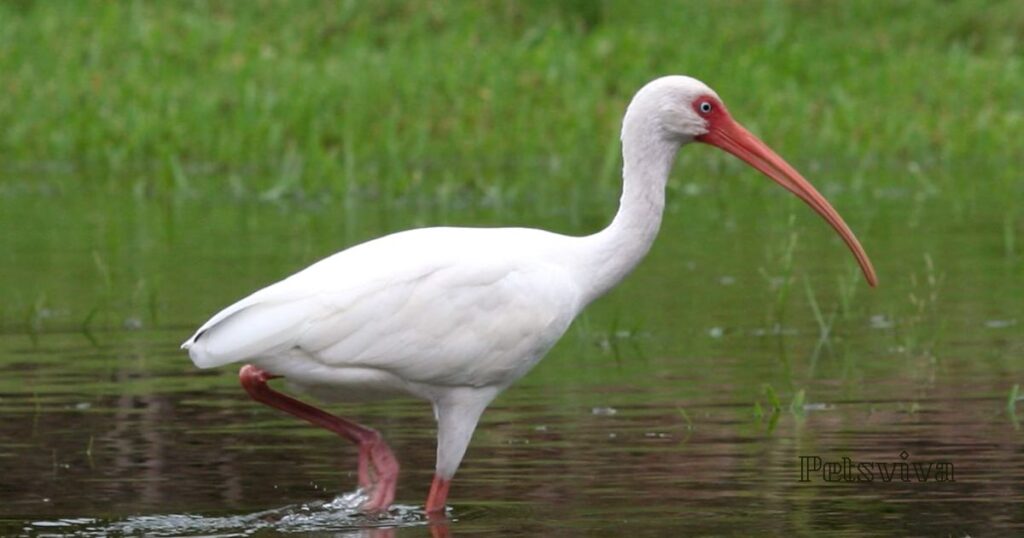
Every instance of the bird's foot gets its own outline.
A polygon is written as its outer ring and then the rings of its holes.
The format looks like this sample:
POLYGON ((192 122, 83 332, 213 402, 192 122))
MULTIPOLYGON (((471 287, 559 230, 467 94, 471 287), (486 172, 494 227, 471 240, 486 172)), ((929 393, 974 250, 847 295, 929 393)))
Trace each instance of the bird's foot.
POLYGON ((359 448, 358 478, 360 489, 368 494, 368 499, 361 505, 361 510, 368 513, 386 511, 394 500, 399 468, 398 462, 378 431, 346 419, 332 415, 310 405, 280 393, 270 388, 266 381, 279 377, 251 365, 244 365, 240 371, 240 382, 253 399, 286 412, 331 431, 357 444, 359 448))
POLYGON ((368 512, 381 512, 386 511, 394 500, 399 470, 399 465, 391 450, 380 435, 376 433, 374 437, 360 444, 359 473, 360 488, 368 493, 369 497, 361 506, 361 510, 368 512))

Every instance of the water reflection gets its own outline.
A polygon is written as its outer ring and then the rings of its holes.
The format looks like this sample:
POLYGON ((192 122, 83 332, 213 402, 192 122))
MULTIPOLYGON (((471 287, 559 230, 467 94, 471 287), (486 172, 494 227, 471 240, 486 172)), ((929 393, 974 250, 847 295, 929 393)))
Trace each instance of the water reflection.
POLYGON ((327 534, 333 536, 590 534, 720 533, 751 524, 772 533, 869 532, 882 522, 905 521, 922 534, 979 533, 995 522, 1008 533, 1024 525, 1018 506, 1024 501, 1024 445, 1000 395, 1005 380, 972 372, 971 361, 947 361, 943 376, 881 380, 851 396, 832 378, 812 382, 800 407, 785 401, 773 419, 756 417, 751 402, 764 396, 745 393, 735 377, 712 372, 758 367, 716 358, 692 359, 683 370, 671 356, 632 365, 630 375, 611 362, 593 368, 610 370, 587 382, 560 386, 546 381, 544 373, 503 395, 486 415, 452 490, 450 523, 432 525, 419 510, 433 472, 434 428, 428 406, 412 401, 340 408, 385 432, 403 466, 396 511, 377 520, 354 513, 336 494, 354 487, 355 449, 335 437, 249 401, 231 372, 211 375, 189 369, 165 343, 169 335, 136 333, 105 349, 106 356, 124 357, 153 346, 134 366, 48 361, 48 355, 63 356, 61 335, 42 338, 38 349, 4 340, 7 357, 25 357, 2 366, 0 440, 2 534, 173 535, 327 534), (894 462, 904 450, 916 461, 948 460, 956 466, 955 482, 800 482, 800 455, 829 460, 894 462))

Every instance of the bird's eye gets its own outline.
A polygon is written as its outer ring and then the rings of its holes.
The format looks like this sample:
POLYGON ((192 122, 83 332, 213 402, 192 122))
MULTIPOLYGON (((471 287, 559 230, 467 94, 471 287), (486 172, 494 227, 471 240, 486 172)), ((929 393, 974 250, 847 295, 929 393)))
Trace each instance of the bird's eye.
POLYGON ((701 103, 700 102, 699 108, 701 112, 701 113, 706 114, 710 113, 712 110, 712 106, 710 102, 705 101, 701 103))

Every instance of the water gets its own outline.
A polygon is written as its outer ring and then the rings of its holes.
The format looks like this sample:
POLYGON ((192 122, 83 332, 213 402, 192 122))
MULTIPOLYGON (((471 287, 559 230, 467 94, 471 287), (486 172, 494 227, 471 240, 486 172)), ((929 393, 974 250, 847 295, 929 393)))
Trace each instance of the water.
MULTIPOLYGON (((846 253, 819 221, 788 202, 759 212, 763 199, 739 197, 730 208, 704 207, 697 197, 674 206, 652 255, 620 289, 593 306, 540 366, 498 399, 485 415, 453 485, 447 517, 431 520, 421 512, 432 474, 435 430, 429 406, 414 400, 330 407, 383 431, 403 466, 395 510, 382 517, 367 517, 349 509, 341 496, 355 488, 355 450, 340 439, 247 400, 232 368, 198 372, 177 345, 216 308, 346 244, 399 228, 430 223, 525 224, 515 211, 471 208, 439 214, 434 209, 390 207, 371 202, 354 209, 317 201, 284 203, 193 199, 170 202, 36 193, 0 198, 0 249, 6 254, 0 344, 0 535, 375 536, 781 534, 1013 535, 1024 531, 1024 442, 1010 393, 1024 378, 1024 282, 1019 255, 1004 251, 1003 215, 960 215, 936 202, 914 216, 931 227, 908 225, 900 199, 844 210, 878 265, 883 287, 870 292, 855 273, 846 253), (786 245, 797 232, 790 286, 783 289, 786 245), (836 472, 811 471, 815 458, 841 466, 836 472), (858 463, 872 472, 866 482, 858 463)), ((609 206, 571 214, 527 215, 525 223, 579 233, 601 225, 609 206)))

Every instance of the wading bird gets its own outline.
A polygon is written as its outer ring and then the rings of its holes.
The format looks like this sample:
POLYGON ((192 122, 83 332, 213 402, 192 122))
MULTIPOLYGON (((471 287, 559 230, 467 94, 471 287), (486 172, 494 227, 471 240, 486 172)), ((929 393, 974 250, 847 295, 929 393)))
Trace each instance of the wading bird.
POLYGON ((435 474, 425 506, 429 513, 443 512, 450 484, 483 411, 497 395, 530 370, 560 338, 583 308, 621 281, 647 253, 661 224, 666 183, 679 148, 693 141, 714 145, 740 158, 806 202, 834 228, 854 254, 869 284, 876 285, 876 276, 866 253, 837 212, 797 171, 733 119, 716 93, 697 79, 667 75, 640 88, 628 107, 622 124, 623 189, 618 212, 608 227, 590 236, 572 237, 536 229, 435 227, 400 232, 351 247, 243 299, 216 314, 182 345, 198 368, 209 368, 242 361, 241 383, 252 398, 334 432, 358 445, 358 482, 368 496, 361 508, 369 512, 386 510, 393 501, 399 465, 378 431, 323 411, 270 388, 267 381, 281 376, 313 395, 329 400, 362 401, 374 398, 409 395, 431 402, 438 427, 435 474))

